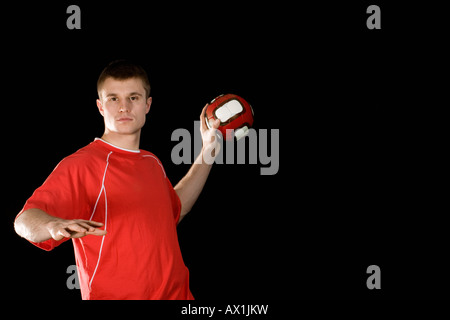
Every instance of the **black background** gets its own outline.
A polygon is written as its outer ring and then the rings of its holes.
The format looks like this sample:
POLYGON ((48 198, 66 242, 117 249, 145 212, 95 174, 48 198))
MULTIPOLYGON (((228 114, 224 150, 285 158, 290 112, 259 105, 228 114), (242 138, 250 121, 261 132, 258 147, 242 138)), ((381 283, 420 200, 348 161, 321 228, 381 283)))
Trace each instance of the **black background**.
POLYGON ((444 91, 443 82, 436 81, 442 72, 443 38, 438 6, 408 3, 393 5, 384 1, 320 2, 314 4, 276 2, 216 2, 212 5, 189 2, 160 4, 133 2, 94 4, 86 2, 71 3, 63 1, 56 4, 39 3, 12 6, 6 13, 4 43, 3 120, 3 220, 2 224, 4 289, 12 299, 80 299, 80 292, 66 288, 66 267, 75 263, 72 246, 68 243, 48 253, 38 249, 16 235, 13 229, 14 218, 34 190, 39 187, 60 160, 103 134, 103 122, 95 105, 97 76, 110 61, 120 58, 130 59, 142 65, 149 72, 153 102, 141 139, 141 148, 153 152, 160 158, 174 186, 189 169, 189 165, 173 165, 169 154, 177 142, 171 141, 171 133, 178 128, 186 128, 193 134, 193 124, 205 104, 221 93, 236 93, 249 101, 255 110, 255 129, 279 129, 280 149, 278 174, 270 176, 259 175, 262 164, 215 165, 204 189, 194 208, 178 227, 180 244, 185 262, 191 272, 191 290, 197 299, 301 299, 448 298, 448 232, 443 220, 448 211, 443 205, 446 181, 442 165, 443 102, 437 96, 444 91), (378 3, 382 13, 382 30, 368 30, 366 7, 378 3), (72 3, 81 7, 81 30, 68 30, 66 9, 72 3), (381 268, 381 290, 366 289, 367 267, 374 264, 381 268))

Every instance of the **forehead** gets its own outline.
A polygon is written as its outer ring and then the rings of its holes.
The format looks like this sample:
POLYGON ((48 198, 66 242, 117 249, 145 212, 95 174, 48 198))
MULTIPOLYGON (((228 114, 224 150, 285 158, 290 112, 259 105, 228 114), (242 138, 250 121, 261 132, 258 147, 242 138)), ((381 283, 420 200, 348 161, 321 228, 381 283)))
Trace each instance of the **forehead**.
POLYGON ((120 80, 109 77, 104 82, 101 88, 100 92, 104 95, 112 94, 116 94, 120 95, 125 94, 125 95, 133 92, 137 92, 145 96, 145 90, 141 79, 137 78, 131 78, 123 80, 120 80))

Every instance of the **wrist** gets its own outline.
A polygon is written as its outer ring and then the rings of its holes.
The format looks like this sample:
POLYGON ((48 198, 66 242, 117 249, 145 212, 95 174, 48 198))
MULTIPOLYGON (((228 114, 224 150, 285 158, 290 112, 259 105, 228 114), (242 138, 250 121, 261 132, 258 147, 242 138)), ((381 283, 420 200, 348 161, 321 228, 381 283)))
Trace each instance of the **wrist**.
POLYGON ((221 144, 217 143, 216 144, 207 146, 208 147, 203 146, 200 154, 202 163, 204 163, 211 166, 214 162, 220 151, 220 145, 221 144))

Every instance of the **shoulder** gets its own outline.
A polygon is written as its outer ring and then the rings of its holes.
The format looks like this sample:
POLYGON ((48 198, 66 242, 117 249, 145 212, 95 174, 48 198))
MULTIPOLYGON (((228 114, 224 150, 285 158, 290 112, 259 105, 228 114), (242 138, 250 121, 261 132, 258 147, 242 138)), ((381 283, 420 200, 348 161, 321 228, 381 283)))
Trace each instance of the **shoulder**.
POLYGON ((88 168, 93 166, 97 163, 101 163, 106 161, 107 154, 96 148, 92 143, 78 150, 72 154, 62 159, 55 169, 62 169, 75 170, 81 168, 88 168))
POLYGON ((161 161, 160 160, 154 153, 144 150, 141 149, 140 152, 141 150, 141 156, 145 158, 149 158, 153 159, 162 165, 161 161))
POLYGON ((155 158, 158 159, 158 157, 153 153, 146 150, 140 149, 141 155, 144 156, 150 156, 155 158))
POLYGON ((165 177, 166 177, 166 174, 162 163, 158 157, 154 154, 151 152, 144 150, 141 149, 141 156, 146 159, 148 159, 151 161, 155 162, 161 169, 165 177))

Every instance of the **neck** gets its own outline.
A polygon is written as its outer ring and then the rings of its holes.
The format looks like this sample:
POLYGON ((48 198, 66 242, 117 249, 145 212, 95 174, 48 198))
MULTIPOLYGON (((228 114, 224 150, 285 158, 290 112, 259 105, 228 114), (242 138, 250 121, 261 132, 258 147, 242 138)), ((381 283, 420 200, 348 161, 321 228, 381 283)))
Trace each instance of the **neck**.
POLYGON ((118 147, 131 150, 139 150, 140 135, 140 131, 134 134, 120 134, 112 132, 105 130, 105 132, 101 138, 105 141, 110 143, 118 147))

